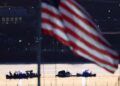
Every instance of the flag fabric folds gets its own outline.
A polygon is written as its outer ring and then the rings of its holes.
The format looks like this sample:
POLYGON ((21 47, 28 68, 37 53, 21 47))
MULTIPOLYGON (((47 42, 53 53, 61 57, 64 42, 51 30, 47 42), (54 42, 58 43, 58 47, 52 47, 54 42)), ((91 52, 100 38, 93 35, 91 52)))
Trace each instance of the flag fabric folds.
MULTIPOLYGON (((49 1, 50 0, 42 0, 45 2, 43 3, 42 4, 42 29, 43 33, 47 34, 54 37, 61 42, 66 45, 69 45, 69 42, 67 36, 65 32, 65 29, 62 21, 62 17, 61 17, 60 13, 56 7, 52 5, 51 4, 49 1)), ((52 0, 54 1, 56 1, 54 0, 52 0)), ((57 1, 59 0, 56 0, 57 1)))
POLYGON ((111 50, 111 45, 106 41, 98 29, 97 25, 93 22, 90 16, 80 4, 79 4, 74 0, 53 0, 51 1, 56 1, 57 7, 56 4, 52 4, 50 0, 42 0, 44 1, 42 4, 42 31, 47 34, 53 37, 54 37, 62 43, 70 48, 73 52, 82 57, 94 62, 108 71, 113 73, 118 67, 119 59, 120 59, 118 54, 112 49, 111 50), (57 3, 59 1, 61 2, 57 3))

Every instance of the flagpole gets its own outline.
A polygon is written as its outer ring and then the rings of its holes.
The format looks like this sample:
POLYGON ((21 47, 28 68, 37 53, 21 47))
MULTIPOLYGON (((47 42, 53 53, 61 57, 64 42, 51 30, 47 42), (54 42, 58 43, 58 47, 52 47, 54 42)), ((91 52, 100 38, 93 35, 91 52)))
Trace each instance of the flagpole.
POLYGON ((40 86, 40 78, 41 74, 40 76, 40 71, 41 67, 40 69, 41 61, 41 51, 42 53, 41 48, 41 0, 38 0, 38 4, 37 9, 38 13, 37 11, 38 15, 37 13, 38 18, 37 23, 38 27, 37 25, 37 36, 36 40, 37 50, 37 70, 38 78, 37 76, 38 80, 37 78, 38 86, 40 86))

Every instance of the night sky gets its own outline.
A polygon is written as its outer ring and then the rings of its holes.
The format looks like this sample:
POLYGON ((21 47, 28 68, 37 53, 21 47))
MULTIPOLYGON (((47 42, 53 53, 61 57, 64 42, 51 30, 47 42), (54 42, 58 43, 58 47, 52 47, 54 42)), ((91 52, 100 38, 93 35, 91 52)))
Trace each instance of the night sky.
MULTIPOLYGON (((28 0, 29 2, 29 4, 28 5, 27 0, 24 0, 22 3, 22 7, 20 4, 22 2, 13 2, 14 4, 10 1, 8 0, 1 0, 0 3, 1 6, 4 6, 4 8, 0 8, 0 63, 15 63, 22 62, 27 63, 32 62, 36 62, 36 47, 37 49, 36 42, 36 37, 37 19, 37 11, 35 5, 38 4, 34 1, 36 0, 28 0), (8 16, 6 11, 4 15, 4 13, 3 9, 6 10, 9 10, 8 16), (9 4, 15 5, 11 7, 12 6, 9 4), (16 8, 17 10, 17 11, 15 10, 16 8), (24 4, 24 8, 23 6, 24 4)), ((80 4, 89 12, 93 19, 100 28, 105 37, 111 44, 113 48, 114 49, 118 52, 120 53, 120 1, 118 0, 80 0, 80 4)), ((42 62, 88 62, 87 60, 81 59, 76 56, 77 55, 72 54, 70 50, 65 46, 60 43, 53 38, 45 35, 43 34, 41 34, 42 48, 42 62)), ((16 0, 12 0, 14 1, 16 0)), ((19 1, 21 0, 17 0, 19 1)))

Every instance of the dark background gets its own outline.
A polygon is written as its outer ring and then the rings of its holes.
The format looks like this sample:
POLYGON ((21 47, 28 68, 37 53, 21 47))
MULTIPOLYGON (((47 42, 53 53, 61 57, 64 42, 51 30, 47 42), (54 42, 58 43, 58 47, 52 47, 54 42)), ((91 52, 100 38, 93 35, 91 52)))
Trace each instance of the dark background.
MULTIPOLYGON (((36 9, 38 5, 37 0, 0 0, 0 63, 33 63, 37 62, 36 59, 36 51, 37 47, 36 45, 37 27, 38 13, 37 9, 36 9)), ((119 54, 120 52, 120 1, 118 0, 81 0, 80 4, 90 13, 93 18, 93 19, 100 28, 100 29, 103 33, 105 37, 111 44, 114 50, 115 49, 119 54)), ((42 56, 41 61, 44 63, 59 63, 82 62, 91 62, 73 54, 69 49, 69 48, 63 45, 54 39, 54 38, 41 34, 41 40, 42 56)))

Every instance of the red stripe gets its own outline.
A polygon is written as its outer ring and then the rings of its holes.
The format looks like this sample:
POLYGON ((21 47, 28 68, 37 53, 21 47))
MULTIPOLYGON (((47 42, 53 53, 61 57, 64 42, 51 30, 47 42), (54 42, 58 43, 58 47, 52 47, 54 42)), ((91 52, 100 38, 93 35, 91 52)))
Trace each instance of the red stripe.
MULTIPOLYGON (((62 13, 63 19, 67 20, 69 22, 80 29, 79 30, 82 30, 82 31, 96 40, 105 45, 111 47, 105 42, 101 38, 99 38, 99 36, 96 36, 95 35, 87 31, 82 27, 80 25, 73 21, 74 20, 68 17, 68 16, 62 13)), ((88 23, 91 23, 89 21, 82 18, 80 15, 77 15, 76 13, 74 13, 74 11, 71 10, 65 5, 64 4, 61 4, 61 5, 64 5, 64 6, 60 6, 69 11, 71 14, 75 16, 79 16, 78 18, 87 24, 86 24, 91 25, 91 24, 88 24, 88 23), (81 18, 79 18, 80 16, 81 18), (64 7, 65 6, 65 7, 64 7)), ((94 27, 93 28, 94 28, 94 27)))
MULTIPOLYGON (((65 4, 63 3, 61 3, 61 7, 62 7, 68 11, 72 14, 73 14, 84 22, 90 26, 94 28, 92 29, 96 28, 90 21, 85 18, 84 18, 77 14, 65 4)), ((77 7, 76 6, 75 4, 70 2, 70 0, 69 1, 69 2, 72 6, 73 4, 75 8, 76 7, 77 10, 79 8, 77 7)), ((79 9, 80 11, 80 8, 79 9)))
POLYGON ((90 20, 92 19, 92 17, 86 12, 85 11, 84 9, 83 9, 74 2, 76 1, 68 0, 68 2, 76 8, 76 9, 81 11, 86 17, 87 18, 91 19, 89 20, 89 21, 94 27, 95 23, 94 25, 93 23, 95 22, 91 21, 93 22, 92 24, 91 22, 90 20))
POLYGON ((48 30, 44 28, 42 28, 42 33, 44 33, 45 34, 53 37, 53 31, 48 30))
POLYGON ((48 14, 53 17, 54 17, 59 20, 62 20, 60 16, 60 15, 54 13, 53 11, 46 8, 43 8, 42 11, 42 13, 44 13, 48 14))
POLYGON ((83 32, 98 42, 110 48, 111 47, 107 44, 97 36, 96 36, 93 34, 87 31, 82 27, 71 19, 66 15, 62 14, 62 16, 64 19, 65 20, 72 24, 73 26, 77 27, 77 29, 83 32))
POLYGON ((42 18, 42 23, 45 23, 51 25, 52 27, 61 31, 64 33, 65 33, 65 32, 64 28, 61 27, 56 24, 50 20, 44 18, 43 20, 42 18))
POLYGON ((62 38, 61 37, 56 35, 53 30, 58 29, 59 30, 66 34, 64 30, 64 28, 60 27, 51 21, 47 19, 43 18, 45 19, 42 19, 42 23, 50 24, 53 28, 54 29, 51 31, 48 30, 48 32, 47 29, 42 28, 44 31, 45 34, 46 32, 51 36, 55 37, 56 39, 57 37, 57 41, 58 40, 64 44, 68 46, 69 44, 70 43, 66 43, 68 42, 62 38))
MULTIPOLYGON (((95 61, 93 62, 97 64, 95 65, 97 65, 103 68, 109 72, 112 73, 116 72, 114 71, 113 71, 109 69, 108 70, 106 66, 106 68, 102 66, 98 65, 95 61)), ((71 51, 76 55, 76 56, 81 58, 79 54, 74 50, 71 51)), ((83 56, 82 58, 84 58, 83 56)), ((85 57, 85 59, 86 59, 86 58, 85 57)), ((117 67, 118 69, 118 66, 117 67)))
MULTIPOLYGON (((42 28, 42 31, 47 34, 49 34, 49 35, 54 37, 58 40, 65 45, 66 45, 73 48, 73 52, 75 50, 77 50, 85 54, 86 55, 90 56, 88 57, 95 60, 94 62, 96 63, 98 62, 102 64, 110 66, 114 68, 116 68, 119 66, 115 64, 105 60, 104 58, 102 59, 97 56, 93 54, 92 54, 88 51, 83 48, 79 47, 75 42, 65 40, 62 35, 54 31, 55 29, 59 30, 65 34, 67 38, 68 33, 75 37, 75 38, 81 42, 83 42, 86 46, 95 50, 112 58, 114 63, 115 60, 113 59, 118 59, 118 60, 120 59, 116 57, 118 56, 113 55, 109 52, 108 52, 105 50, 103 50, 95 46, 91 43, 90 43, 83 38, 78 35, 73 31, 68 28, 66 28, 63 26, 59 26, 59 24, 56 24, 54 21, 57 19, 59 23, 64 23, 63 20, 65 20, 69 22, 70 24, 74 26, 79 30, 83 32, 87 35, 95 40, 95 41, 100 43, 104 45, 109 48, 110 47, 107 43, 107 42, 103 40, 103 39, 98 36, 100 36, 99 32, 97 36, 86 30, 85 29, 85 28, 80 25, 79 24, 75 22, 75 20, 69 17, 65 14, 64 13, 58 14, 53 12, 55 11, 58 12, 60 11, 55 8, 56 9, 51 9, 46 6, 46 8, 44 7, 43 6, 42 13, 45 13, 51 17, 53 17, 53 19, 52 18, 46 19, 47 18, 42 18, 42 23, 45 24, 51 25, 53 28, 54 29, 50 28, 52 30, 47 30, 48 28, 46 27, 42 28), (55 18, 56 18, 55 20, 54 19, 55 18)), ((64 3, 65 1, 59 5, 61 6, 61 7, 66 10, 70 12, 71 13, 71 17, 72 17, 72 15, 77 17, 79 19, 84 23, 96 30, 97 29, 95 25, 88 19, 87 18, 89 17, 84 18, 76 13, 71 9, 67 6, 68 5, 64 3)), ((74 2, 73 4, 74 0, 65 0, 69 2, 68 3, 76 8, 76 10, 81 10, 81 8, 79 8, 74 2)), ((111 68, 111 70, 109 69, 105 66, 104 66, 107 71, 112 72, 113 72, 111 68)), ((85 16, 87 16, 86 13, 85 16)), ((66 25, 65 25, 66 27, 68 26, 66 25)), ((77 51, 74 52, 77 53, 77 51)), ((71 40, 73 39, 68 39, 71 40)))
POLYGON ((54 31, 50 31, 44 28, 43 30, 42 28, 42 32, 46 34, 48 34, 53 37, 55 38, 63 44, 67 46, 70 46, 69 42, 65 40, 59 36, 54 33, 52 32, 54 31))
MULTIPOLYGON (((48 29, 43 29, 44 34, 45 33, 47 33, 52 36, 53 36, 58 40, 64 44, 68 46, 69 46, 69 43, 65 40, 59 36, 58 36, 55 34, 53 30, 54 30, 55 29, 57 29, 63 32, 64 34, 65 32, 64 28, 63 28, 59 26, 53 22, 51 21, 53 20, 43 18, 42 21, 42 23, 50 24, 53 28, 54 29, 51 31, 47 30, 48 29)), ((53 11, 43 7, 42 12, 47 14, 48 15, 57 19, 59 19, 57 20, 61 22, 61 18, 57 13, 56 15, 53 11)))
POLYGON ((94 55, 89 53, 89 52, 78 46, 74 43, 75 42, 70 41, 71 46, 75 49, 78 50, 83 53, 87 55, 96 61, 101 63, 104 64, 108 65, 112 67, 117 68, 117 65, 115 64, 113 64, 101 59, 98 57, 94 56, 94 55))
POLYGON ((98 48, 92 44, 86 41, 86 40, 79 36, 74 32, 68 28, 67 27, 67 32, 73 36, 78 40, 81 42, 83 42, 86 46, 99 52, 100 53, 104 54, 105 55, 110 56, 108 57, 114 59, 119 60, 119 57, 117 56, 115 56, 107 51, 103 50, 99 48, 98 48))
POLYGON ((110 70, 104 67, 104 69, 111 73, 114 73, 115 71, 110 70))

